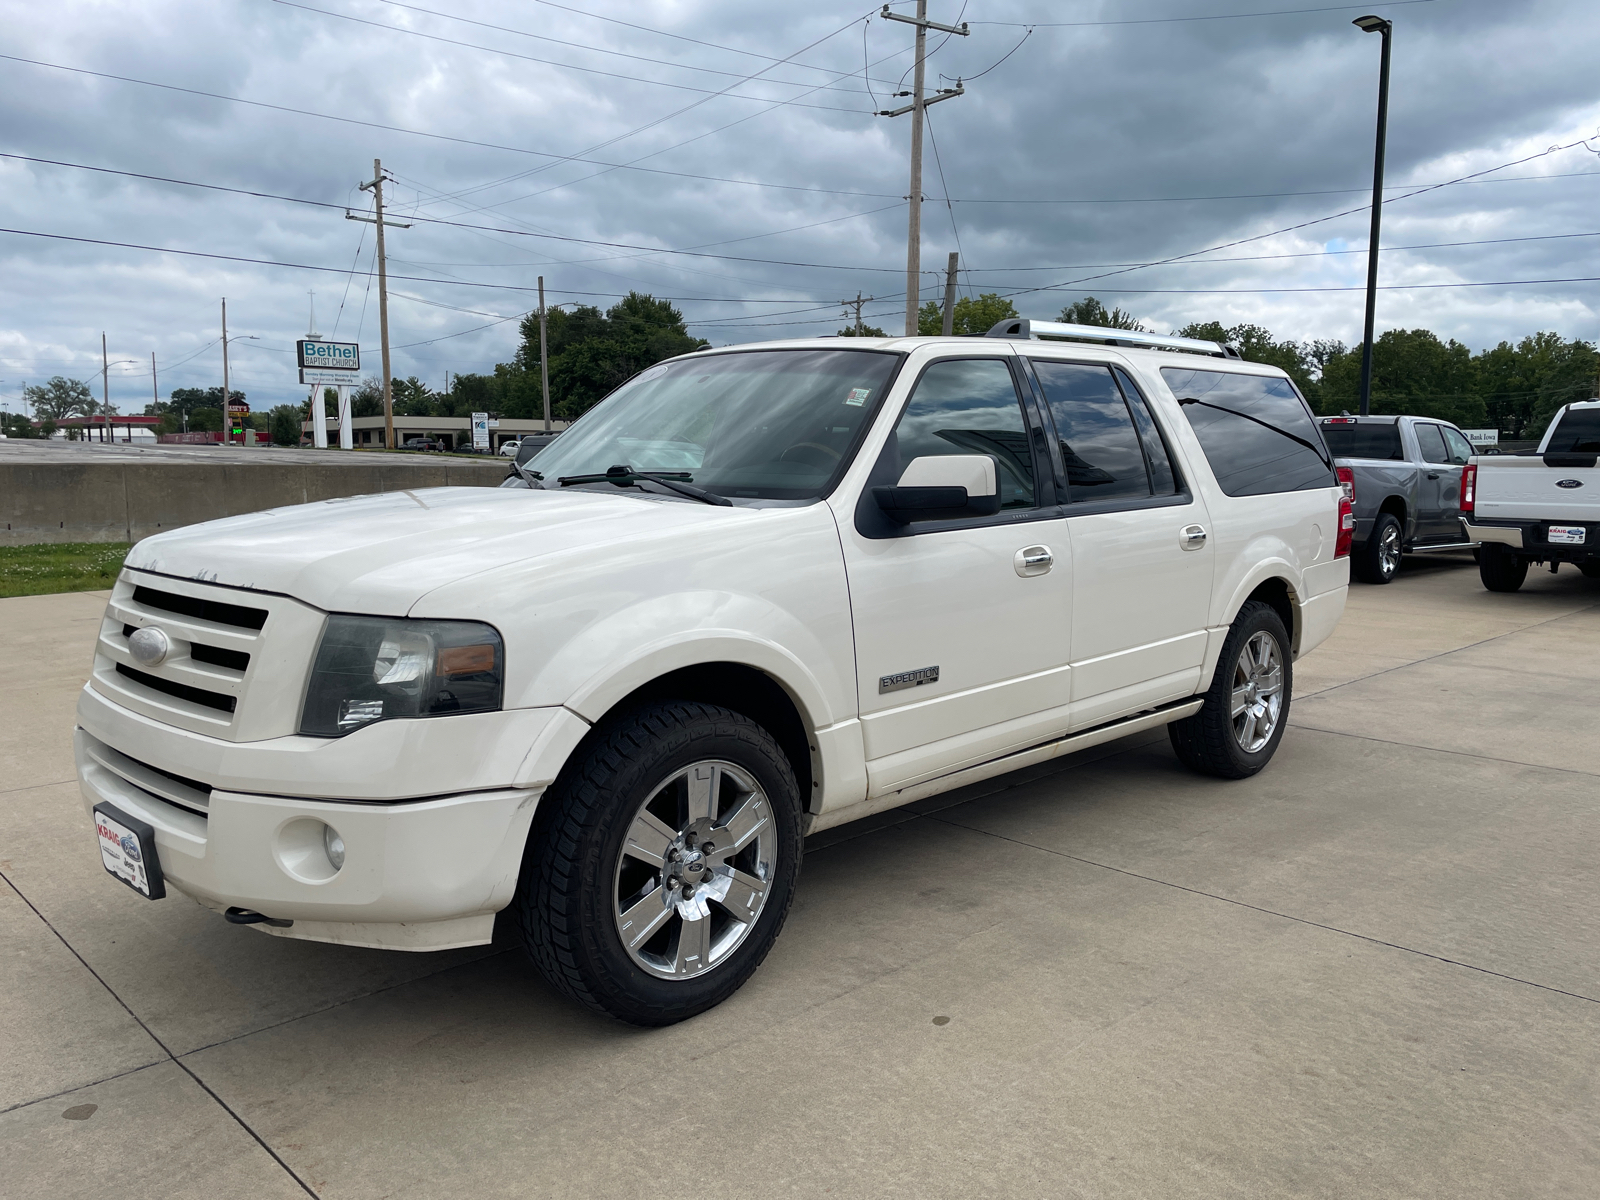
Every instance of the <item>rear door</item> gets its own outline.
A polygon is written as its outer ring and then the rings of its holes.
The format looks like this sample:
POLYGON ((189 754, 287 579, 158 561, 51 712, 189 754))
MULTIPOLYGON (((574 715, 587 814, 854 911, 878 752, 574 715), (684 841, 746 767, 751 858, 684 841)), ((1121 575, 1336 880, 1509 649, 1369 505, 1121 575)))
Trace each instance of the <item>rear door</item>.
POLYGON ((1417 540, 1421 542, 1459 540, 1459 505, 1462 468, 1469 454, 1454 465, 1443 427, 1433 422, 1416 421, 1414 428, 1423 462, 1419 467, 1417 540))
POLYGON ((1085 728, 1195 692, 1206 651, 1206 625, 1213 583, 1213 556, 1205 507, 1175 470, 1167 443, 1145 399, 1129 375, 1115 364, 1032 357, 1031 363, 1051 419, 1072 545, 1072 728, 1085 728))

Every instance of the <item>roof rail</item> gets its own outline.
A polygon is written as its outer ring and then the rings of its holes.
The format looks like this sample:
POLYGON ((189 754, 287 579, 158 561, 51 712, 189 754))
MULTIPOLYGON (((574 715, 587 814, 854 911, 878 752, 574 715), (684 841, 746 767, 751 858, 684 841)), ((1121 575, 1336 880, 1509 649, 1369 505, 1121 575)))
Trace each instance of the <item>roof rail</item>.
POLYGON ((1121 346, 1164 349, 1220 357, 1240 358, 1240 353, 1233 347, 1212 341, 1066 323, 1014 318, 996 324, 985 336, 1009 339, 1086 341, 1121 346))

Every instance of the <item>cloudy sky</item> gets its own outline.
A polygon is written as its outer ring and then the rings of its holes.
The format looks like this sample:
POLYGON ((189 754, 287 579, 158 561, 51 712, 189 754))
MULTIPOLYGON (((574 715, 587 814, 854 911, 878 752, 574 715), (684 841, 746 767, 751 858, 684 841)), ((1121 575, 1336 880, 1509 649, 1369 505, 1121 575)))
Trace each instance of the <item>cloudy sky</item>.
MULTIPOLYGON (((541 273, 552 302, 609 305, 632 288, 671 299, 714 345, 834 332, 843 296, 871 296, 866 319, 895 333, 903 324, 909 118, 874 117, 910 79, 912 29, 845 0, 782 4, 727 0, 521 0, 152 0, 139 4, 4 2, 0 70, 0 396, 15 412, 22 385, 59 374, 98 380, 102 330, 109 346, 112 403, 135 413, 151 398, 150 355, 156 354, 160 388, 220 385, 219 299, 229 302, 233 379, 257 409, 301 398, 291 351, 314 305, 322 334, 362 343, 365 364, 378 366, 372 228, 344 218, 368 210, 373 158, 392 174, 388 242, 395 371, 442 387, 446 372, 486 371, 511 356, 541 273)), ((1600 171, 1600 113, 1600 9, 1590 0, 1417 0, 1357 7, 1304 0, 967 0, 932 0, 932 19, 970 22, 970 37, 930 37, 929 87, 966 79, 967 93, 930 110, 922 263, 936 270, 960 247, 963 293, 1009 293, 1024 316, 1053 317, 1065 303, 1091 293, 1164 331, 1197 319, 1258 322, 1282 337, 1360 339, 1379 41, 1349 23, 1369 10, 1396 22, 1379 328, 1425 326, 1479 348, 1543 329, 1600 338, 1600 171)))

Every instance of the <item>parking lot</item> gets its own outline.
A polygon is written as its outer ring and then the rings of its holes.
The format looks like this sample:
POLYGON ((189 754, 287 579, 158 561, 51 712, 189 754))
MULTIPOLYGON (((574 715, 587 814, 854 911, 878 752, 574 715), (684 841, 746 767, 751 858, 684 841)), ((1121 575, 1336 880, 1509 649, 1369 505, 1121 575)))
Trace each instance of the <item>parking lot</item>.
POLYGON ((179 895, 147 904, 103 872, 72 773, 71 720, 105 593, 0 600, 0 712, 0 1004, 0 1188, 8 1196, 634 1197, 638 1196, 1197 1197, 1225 1196, 1588 1197, 1600 1190, 1600 580, 1535 572, 1517 595, 1487 594, 1466 555, 1409 561, 1390 587, 1353 586, 1345 619, 1329 643, 1297 665, 1291 727, 1272 766, 1243 784, 1207 780, 1179 768, 1162 733, 1141 735, 814 837, 787 930, 756 977, 726 1004, 681 1025, 652 1032, 609 1022, 558 999, 509 945, 416 956, 281 940, 232 925, 179 895))

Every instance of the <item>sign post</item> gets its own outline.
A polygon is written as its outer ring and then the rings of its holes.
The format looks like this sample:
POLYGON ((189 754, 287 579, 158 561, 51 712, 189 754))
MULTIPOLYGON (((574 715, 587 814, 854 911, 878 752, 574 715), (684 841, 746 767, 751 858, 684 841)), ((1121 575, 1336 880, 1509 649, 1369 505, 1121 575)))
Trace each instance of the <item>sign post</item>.
POLYGON ((317 338, 306 338, 296 342, 301 384, 311 386, 311 402, 314 448, 327 448, 327 422, 323 389, 330 386, 337 388, 338 402, 339 444, 342 449, 353 449, 353 434, 351 428, 349 391, 360 372, 359 346, 354 343, 327 342, 317 338))
POLYGON ((471 415, 472 443, 474 450, 488 451, 490 442, 489 430, 490 424, 489 414, 485 412, 475 412, 471 415))

